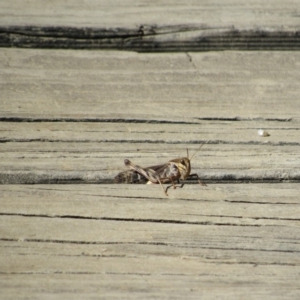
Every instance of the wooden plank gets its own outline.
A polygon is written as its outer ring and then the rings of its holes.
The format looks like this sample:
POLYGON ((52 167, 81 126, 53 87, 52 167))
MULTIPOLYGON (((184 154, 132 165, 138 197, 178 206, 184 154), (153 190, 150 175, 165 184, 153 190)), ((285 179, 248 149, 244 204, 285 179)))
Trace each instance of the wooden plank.
MULTIPOLYGON (((48 143, 10 143, 2 147, 0 154, 1 160, 1 169, 0 173, 1 183, 90 183, 112 183, 115 176, 120 172, 126 170, 123 159, 128 158, 137 164, 145 167, 165 162, 177 157, 186 156, 186 145, 173 146, 176 150, 170 151, 168 146, 137 144, 103 144, 71 144, 67 143, 59 146, 48 143), (11 151, 12 147, 17 147, 18 150, 11 151), (111 153, 112 148, 116 148, 116 152, 111 153)), ((262 182, 299 181, 299 171, 297 165, 299 157, 295 150, 297 146, 273 147, 266 145, 253 146, 237 145, 206 145, 202 152, 192 160, 192 170, 197 173, 206 183, 221 182, 262 182)))
POLYGON ((298 168, 298 162, 300 158, 296 149, 299 145, 298 123, 294 121, 285 122, 271 121, 211 121, 207 120, 194 124, 158 124, 136 123, 129 124, 98 122, 40 122, 36 123, 2 122, 0 136, 2 142, 0 152, 0 183, 65 183, 70 182, 101 183, 112 183, 114 178, 120 171, 125 170, 124 159, 127 158, 144 167, 164 163, 174 158, 186 156, 186 148, 190 149, 191 156, 200 143, 207 143, 192 161, 192 170, 200 175, 206 182, 225 182, 262 181, 266 182, 279 181, 299 181, 300 175, 298 168), (267 129, 270 133, 270 137, 260 137, 257 133, 260 127, 267 129))
POLYGON ((43 297, 54 293, 69 298, 75 293, 89 298, 100 292, 107 297, 118 298, 122 294, 129 298, 163 296, 171 298, 193 298, 203 294, 209 299, 222 294, 224 299, 230 299, 250 293, 257 299, 268 297, 294 299, 299 296, 299 205, 299 184, 270 185, 266 184, 236 185, 221 184, 202 188, 195 185, 172 191, 169 198, 161 197, 161 191, 154 186, 118 185, 41 185, 37 186, 1 185, 0 247, 1 273, 1 291, 10 298, 16 296, 16 285, 23 287, 25 294, 43 297), (253 292, 253 283, 257 288, 253 292))
POLYGON ((120 220, 144 221, 197 224, 249 225, 249 226, 278 225, 297 226, 298 218, 298 204, 299 184, 257 184, 239 185, 229 184, 225 185, 217 184, 204 187, 197 185, 188 185, 180 189, 170 190, 169 197, 165 197, 159 186, 145 185, 42 185, 35 186, 19 185, 0 185, 2 198, 1 205, 2 214, 51 218, 76 217, 99 220, 113 219, 120 220), (172 205, 172 211, 167 211, 172 205), (94 210, 89 209, 94 206, 94 210), (131 207, 136 208, 131 211, 131 207))
POLYGON ((152 122, 198 122, 204 119, 243 120, 299 120, 299 68, 295 67, 300 58, 298 52, 241 52, 160 54, 140 54, 124 52, 74 51, 69 50, 61 51, 6 49, 0 50, 0 65, 2 69, 0 80, 0 114, 1 120, 36 121, 66 121, 85 121, 152 122))
POLYGON ((64 0, 61 1, 55 0, 46 6, 38 0, 33 0, 25 5, 16 0, 8 2, 1 2, 0 9, 2 13, 1 18, 1 25, 38 25, 51 25, 79 27, 100 26, 104 26, 108 28, 114 27, 127 27, 153 23, 170 25, 177 24, 193 24, 197 23, 206 24, 212 28, 221 24, 241 26, 245 27, 250 25, 259 26, 265 25, 270 27, 279 25, 278 19, 287 27, 299 25, 297 18, 293 16, 299 11, 298 0, 288 0, 283 3, 279 0, 260 2, 253 0, 243 2, 236 0, 226 1, 216 0, 212 2, 201 2, 193 0, 189 0, 183 3, 175 0, 150 2, 127 0, 121 2, 117 1, 108 2, 104 0, 90 0, 88 3, 83 0, 72 2, 64 0))
POLYGON ((151 226, 145 222, 133 221, 129 222, 112 220, 87 220, 74 217, 66 218, 57 218, 29 217, 24 220, 24 216, 1 216, 2 222, 8 225, 2 229, 3 240, 13 240, 11 241, 25 240, 37 242, 39 241, 65 243, 94 243, 98 244, 123 243, 143 243, 172 245, 175 247, 183 247, 187 244, 191 247, 197 247, 209 249, 234 249, 238 251, 245 249, 254 251, 297 252, 299 255, 298 234, 298 226, 289 227, 285 226, 278 228, 278 226, 241 226, 242 228, 232 225, 227 225, 223 226, 220 224, 212 225, 192 224, 178 224, 170 222, 154 222, 150 220, 151 226), (230 238, 235 237, 234 245, 230 238), (267 242, 261 245, 266 238, 267 242), (236 238, 241 234, 242 238, 236 238))
MULTIPOLYGON (((92 299, 102 297, 113 299, 150 299, 162 297, 166 299, 200 299, 214 299, 217 297, 223 299, 243 299, 246 293, 249 299, 265 299, 266 297, 270 299, 297 299, 299 296, 297 283, 293 285, 298 278, 292 276, 296 274, 287 267, 281 267, 286 273, 281 277, 278 276, 274 268, 270 267, 267 274, 262 272, 260 268, 251 266, 248 267, 244 266, 244 272, 234 269, 235 273, 231 274, 236 280, 231 284, 223 276, 227 270, 221 274, 212 275, 200 264, 196 264, 200 267, 197 275, 175 274, 176 275, 163 274, 156 277, 146 274, 127 274, 123 275, 114 273, 105 275, 99 274, 62 274, 29 275, 23 274, 17 276, 20 282, 18 286, 31 297, 42 298, 49 298, 62 297, 65 299, 74 299, 74 296, 83 297, 86 299, 92 299), (244 273, 248 273, 256 275, 257 277, 249 279, 244 273), (273 278, 272 285, 266 279, 273 278), (79 276, 82 280, 77 280, 79 276)), ((1 281, 5 287, 6 299, 25 299, 10 281, 17 275, 6 275, 1 281)), ((96 265, 99 260, 95 260, 96 265)))
POLYGON ((254 0, 250 0, 245 3, 237 0, 231 1, 225 1, 201 2, 192 0, 182 3, 172 0, 166 3, 159 1, 152 4, 147 2, 128 0, 116 4, 93 0, 88 3, 81 1, 74 3, 67 1, 53 1, 49 6, 42 5, 36 0, 26 3, 26 7, 15 0, 11 2, 0 4, 1 17, 0 26, 0 45, 7 47, 69 48, 84 49, 123 49, 139 51, 199 51, 232 49, 241 50, 261 50, 265 49, 290 50, 299 49, 300 42, 299 35, 299 24, 296 17, 298 13, 298 4, 296 0, 280 1, 268 1, 262 5, 254 0))

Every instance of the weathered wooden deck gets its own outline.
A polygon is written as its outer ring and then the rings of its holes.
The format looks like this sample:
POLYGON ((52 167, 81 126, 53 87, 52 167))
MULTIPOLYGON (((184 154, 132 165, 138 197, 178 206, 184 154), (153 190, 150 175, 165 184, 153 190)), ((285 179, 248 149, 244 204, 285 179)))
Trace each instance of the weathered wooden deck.
MULTIPOLYGON (((300 86, 299 51, 227 51, 160 53, 139 53, 127 51, 36 49, 30 40, 31 49, 0 48, 0 286, 3 299, 73 299, 77 297, 88 299, 154 299, 300 299, 300 167, 299 137, 300 121, 300 86), (127 158, 142 166, 153 165, 186 155, 187 147, 192 154, 203 143, 207 143, 192 160, 192 168, 208 186, 204 187, 190 181, 181 189, 169 189, 169 197, 164 195, 159 185, 135 185, 113 184, 114 175, 125 169, 123 160, 127 158), (271 135, 263 138, 257 134, 259 129, 267 130, 271 135)), ((6 16, 0 23, 0 28, 25 25, 46 26, 100 26, 129 28, 143 24, 157 24, 160 16, 169 25, 196 23, 204 8, 202 26, 236 26, 237 30, 257 25, 259 30, 276 31, 281 21, 296 32, 299 12, 297 1, 267 3, 263 8, 253 0, 244 5, 228 0, 221 14, 219 1, 210 7, 191 2, 187 5, 169 4, 170 12, 161 0, 149 8, 128 1, 121 6, 107 5, 107 14, 99 10, 102 20, 97 17, 95 1, 81 10, 81 1, 72 7, 69 16, 66 9, 67 2, 63 1, 61 14, 67 17, 60 20, 53 12, 59 9, 58 2, 43 15, 41 5, 31 6, 26 10, 14 11, 14 0, 0 5, 6 16), (141 22, 135 20, 141 14, 141 22)), ((187 47, 189 33, 182 42, 187 47)), ((164 47, 167 41, 162 38, 160 46, 164 47)), ((181 41, 175 33, 176 44, 181 41)))

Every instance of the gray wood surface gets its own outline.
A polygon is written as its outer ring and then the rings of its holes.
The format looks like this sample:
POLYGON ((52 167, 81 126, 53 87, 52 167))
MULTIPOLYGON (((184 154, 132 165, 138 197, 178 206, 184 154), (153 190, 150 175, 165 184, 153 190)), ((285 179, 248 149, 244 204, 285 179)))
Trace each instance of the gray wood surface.
POLYGON ((25 298, 120 298, 145 298, 264 299, 297 299, 299 295, 299 138, 299 89, 298 52, 246 52, 158 54, 139 54, 123 52, 98 52, 1 49, 0 153, 1 209, 0 214, 1 250, 1 287, 6 299, 25 298), (142 166, 148 166, 186 155, 186 147, 193 153, 201 143, 206 143, 192 160, 192 168, 208 186, 187 183, 182 189, 170 189, 167 198, 158 185, 139 185, 111 184, 115 175, 125 169, 123 161, 127 158, 142 166), (268 130, 270 137, 258 136, 258 129, 268 130))
POLYGON ((300 11, 298 0, 288 0, 284 2, 277 0, 261 2, 256 0, 243 1, 235 0, 223 0, 206 1, 188 0, 184 2, 173 0, 163 0, 152 2, 141 0, 136 1, 132 0, 127 0, 121 1, 115 0, 108 2, 104 0, 78 0, 76 1, 56 0, 46 3, 35 0, 23 4, 16 0, 8 1, 1 1, 0 6, 1 15, 0 24, 5 25, 50 25, 82 27, 96 26, 117 27, 125 28, 142 24, 163 24, 174 25, 187 23, 188 24, 194 24, 198 22, 202 24, 207 24, 213 27, 223 24, 230 26, 234 25, 238 27, 261 26, 265 26, 274 27, 279 26, 286 27, 299 26, 297 15, 300 11))
POLYGON ((299 121, 299 84, 300 71, 298 67, 300 59, 300 52, 238 52, 232 51, 201 53, 141 54, 130 52, 106 51, 40 50, 29 50, 0 48, 1 80, 0 86, 1 90, 0 115, 1 119, 14 118, 18 120, 57 121, 87 121, 150 122, 175 122, 181 124, 185 122, 197 122, 208 119, 237 120, 254 120, 259 128, 261 121, 291 121, 299 121))
MULTIPOLYGON (((299 128, 300 88, 299 53, 294 51, 220 52, 141 53, 112 51, 51 50, 0 48, 0 281, 1 299, 253 299, 300 299, 300 260, 299 229, 300 213, 299 128), (192 168, 208 186, 202 186, 188 180, 183 188, 169 189, 167 198, 159 185, 113 184, 113 177, 125 169, 124 158, 146 167, 186 155, 187 147, 191 156, 202 142, 206 144, 192 159, 192 168), (270 137, 258 136, 258 129, 268 130, 270 137)), ((7 32, 14 27, 31 29, 63 26, 76 31, 88 28, 137 32, 142 24, 149 38, 154 27, 157 31, 154 38, 165 43, 172 38, 182 42, 197 38, 199 31, 191 32, 193 26, 220 30, 266 30, 270 33, 282 31, 297 35, 299 8, 298 1, 264 3, 233 1, 188 1, 183 5, 176 1, 148 3, 141 1, 117 1, 108 3, 104 1, 54 1, 45 4, 35 0, 22 4, 13 0, 0 2, 0 40, 8 37, 17 42, 20 32, 7 32), (182 23, 190 26, 188 32, 169 34, 173 27, 182 30, 182 23)))
POLYGON ((299 4, 297 0, 288 0, 284 2, 276 0, 261 2, 255 0, 243 1, 235 0, 225 1, 220 0, 210 1, 200 1, 190 0, 183 2, 174 0, 149 2, 144 0, 136 1, 131 0, 119 1, 92 0, 86 1, 82 0, 76 1, 56 0, 46 3, 36 0, 32 0, 23 4, 16 0, 0 2, 0 47, 6 47, 82 49, 110 49, 144 51, 149 52, 174 51, 242 50, 300 50, 299 4))
POLYGON ((207 299, 242 299, 250 292, 250 299, 297 299, 299 293, 299 184, 281 184, 277 185, 263 184, 215 184, 204 188, 196 185, 188 185, 171 193, 166 198, 158 186, 138 185, 1 185, 1 277, 2 290, 8 298, 20 297, 20 288, 26 297, 41 297, 52 296, 68 298, 74 297, 127 298, 194 298, 203 297, 207 299))
POLYGON ((127 158, 144 167, 166 162, 173 158, 186 156, 186 147, 192 152, 202 143, 207 143, 192 161, 192 168, 208 182, 222 181, 237 182, 251 181, 278 182, 284 180, 299 181, 299 154, 296 150, 299 146, 299 69, 295 67, 300 58, 298 52, 246 52, 158 54, 140 54, 124 52, 94 52, 78 51, 1 49, 2 65, 0 115, 1 121, 1 145, 0 177, 1 183, 64 183, 77 182, 98 183, 111 182, 116 174, 124 168, 123 160, 127 158), (271 136, 263 138, 257 134, 260 128, 267 130, 271 136))
POLYGON ((186 148, 193 154, 201 143, 209 141, 192 160, 192 171, 197 173, 207 182, 262 182, 299 181, 300 176, 299 165, 299 135, 295 123, 293 131, 290 121, 285 129, 286 123, 268 122, 270 137, 260 137, 257 133, 259 127, 251 122, 225 122, 211 121, 196 125, 152 124, 132 124, 125 126, 130 128, 130 132, 120 123, 63 123, 59 122, 27 123, 16 123, 6 122, 2 123, 2 135, 10 138, 1 144, 0 161, 0 182, 5 183, 81 183, 112 183, 114 178, 120 171, 125 170, 124 159, 130 159, 135 163, 144 167, 165 163, 174 158, 186 156, 186 148))

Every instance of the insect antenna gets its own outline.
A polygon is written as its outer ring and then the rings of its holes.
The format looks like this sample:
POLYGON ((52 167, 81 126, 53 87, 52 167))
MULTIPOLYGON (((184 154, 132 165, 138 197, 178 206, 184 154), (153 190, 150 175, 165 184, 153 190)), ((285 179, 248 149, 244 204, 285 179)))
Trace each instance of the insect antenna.
POLYGON ((195 155, 201 148, 203 145, 208 143, 209 141, 208 142, 201 144, 194 154, 191 156, 190 161, 192 160, 192 159, 195 155))

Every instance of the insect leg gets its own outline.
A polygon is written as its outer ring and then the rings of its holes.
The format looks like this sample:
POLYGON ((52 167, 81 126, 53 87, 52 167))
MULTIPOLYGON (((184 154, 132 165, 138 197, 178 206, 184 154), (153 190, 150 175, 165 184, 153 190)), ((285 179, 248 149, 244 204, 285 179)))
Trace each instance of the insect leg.
POLYGON ((159 178, 158 177, 156 178, 159 183, 161 186, 166 196, 168 196, 167 191, 168 190, 164 188, 159 178))
MULTIPOLYGON (((184 185, 184 183, 181 183, 180 187, 179 185, 178 187, 182 188, 184 185)), ((178 179, 177 178, 177 183, 180 184, 180 180, 178 179)))
MULTIPOLYGON (((140 174, 142 176, 146 178, 152 183, 159 183, 161 186, 166 196, 168 196, 167 191, 164 187, 162 183, 159 175, 157 171, 154 170, 150 167, 145 169, 137 165, 133 164, 130 160, 126 159, 125 158, 124 162, 126 166, 140 174)), ((163 165, 161 166, 152 167, 155 169, 159 167, 163 167, 163 165)))
MULTIPOLYGON (((176 185, 172 179, 171 182, 172 180, 172 184, 167 187, 166 190, 166 191, 171 187, 173 186, 174 189, 176 189, 176 187, 182 188, 184 185, 184 183, 183 183, 180 185, 176 185)), ((177 178, 177 183, 180 184, 179 178, 178 180, 177 178)))
MULTIPOLYGON (((184 184, 183 182, 181 185, 177 185, 173 182, 175 181, 172 181, 173 187, 175 190, 177 186, 178 187, 181 188, 185 185, 184 184)), ((180 181, 181 180, 177 179, 177 184, 180 184, 180 181)))
POLYGON ((202 182, 201 181, 199 177, 198 174, 194 173, 195 174, 191 174, 187 177, 196 177, 200 185, 204 186, 208 186, 204 183, 202 182))

